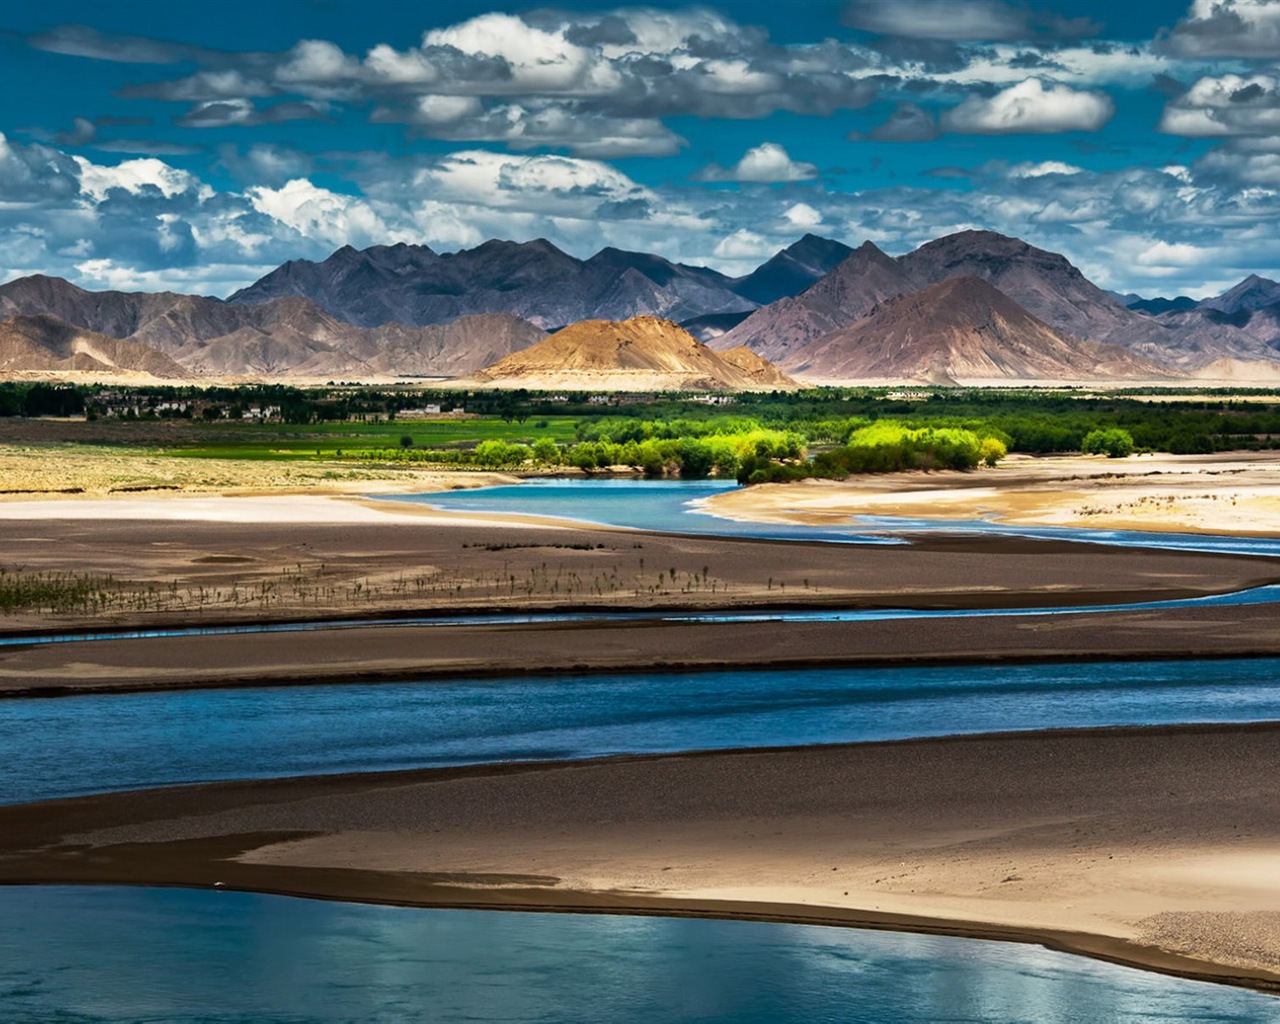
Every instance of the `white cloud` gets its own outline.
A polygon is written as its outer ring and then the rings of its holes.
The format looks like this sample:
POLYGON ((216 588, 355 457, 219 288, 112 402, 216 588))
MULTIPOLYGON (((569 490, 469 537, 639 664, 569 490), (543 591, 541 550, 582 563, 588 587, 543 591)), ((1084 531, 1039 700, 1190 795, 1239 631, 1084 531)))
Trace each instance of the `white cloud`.
POLYGON ((285 62, 275 70, 275 80, 284 83, 329 83, 347 81, 358 71, 359 62, 347 56, 340 47, 328 41, 309 39, 300 41, 287 53, 285 62))
POLYGON ((778 75, 753 69, 744 58, 732 60, 708 60, 700 66, 704 79, 704 88, 713 93, 728 94, 754 94, 765 93, 777 90, 782 83, 778 75))
POLYGON ((797 227, 812 228, 822 223, 823 217, 822 213, 809 204, 801 202, 794 205, 784 211, 783 216, 788 223, 797 227))
POLYGON ((71 157, 59 150, 37 144, 26 146, 12 142, 0 131, 0 203, 38 203, 62 196, 73 195, 78 191, 78 165, 71 157))
POLYGON ((766 259, 776 251, 765 237, 748 229, 741 229, 720 240, 712 251, 718 259, 732 261, 754 260, 759 261, 766 259))
POLYGON ((766 142, 751 149, 732 167, 727 169, 715 164, 710 165, 698 173, 698 181, 731 181, 760 184, 809 181, 817 177, 817 167, 811 163, 793 161, 781 144, 766 142))
POLYGON ((1218 77, 1201 77, 1186 92, 1166 105, 1159 127, 1162 132, 1194 137, 1224 137, 1240 135, 1265 135, 1280 134, 1280 77, 1273 74, 1258 74, 1247 76, 1229 74, 1218 77))
POLYGON ((1082 168, 1059 161, 1045 161, 1037 163, 1020 163, 1010 169, 1009 176, 1016 178, 1027 178, 1042 177, 1048 175, 1073 175, 1083 173, 1082 168))
POLYGON ((1106 93, 1077 91, 1061 85, 1044 86, 1037 78, 1029 78, 990 97, 971 96, 942 115, 942 126, 951 131, 968 134, 1053 133, 1071 131, 1096 131, 1109 121, 1115 111, 1114 101, 1106 93))
POLYGON ((116 189, 137 195, 145 188, 155 188, 167 198, 189 191, 203 198, 210 198, 214 193, 193 175, 154 158, 144 158, 124 161, 114 166, 97 165, 79 156, 73 157, 80 170, 80 185, 82 193, 96 201, 104 200, 110 191, 116 189))
POLYGON ((1184 57, 1202 58, 1223 57, 1280 57, 1280 4, 1273 0, 1194 0, 1189 13, 1162 42, 1167 49, 1184 57))
POLYGON ((566 92, 590 84, 593 92, 618 81, 607 65, 598 66, 589 50, 567 41, 564 30, 549 32, 532 26, 519 17, 502 13, 487 13, 454 26, 428 31, 424 37, 424 46, 452 47, 465 54, 501 58, 511 70, 511 87, 536 91, 566 92))
POLYGON ((341 194, 316 186, 307 179, 291 179, 278 189, 261 186, 250 188, 246 193, 254 209, 291 228, 306 237, 320 239, 335 246, 349 244, 364 246, 381 242, 409 241, 403 232, 391 229, 364 199, 354 196, 341 194))
POLYGON ((364 62, 366 71, 375 79, 398 85, 419 85, 435 83, 440 77, 440 72, 433 62, 419 50, 401 52, 386 44, 378 44, 369 51, 364 62))
POLYGON ((1163 241, 1156 241, 1137 255, 1136 261, 1143 266, 1150 268, 1182 268, 1201 265, 1210 261, 1217 254, 1214 248, 1201 247, 1185 243, 1170 243, 1163 241))
POLYGON ((478 115, 482 112, 482 105, 477 97, 429 94, 419 97, 415 105, 417 114, 421 121, 430 124, 447 124, 478 115))

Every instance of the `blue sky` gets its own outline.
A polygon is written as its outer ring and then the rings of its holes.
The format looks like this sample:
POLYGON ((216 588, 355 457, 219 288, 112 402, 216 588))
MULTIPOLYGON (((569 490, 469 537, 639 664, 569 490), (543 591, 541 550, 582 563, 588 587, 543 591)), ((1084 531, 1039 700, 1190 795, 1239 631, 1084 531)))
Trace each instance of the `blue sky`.
POLYGON ((580 257, 612 244, 741 274, 808 231, 856 245, 868 238, 895 255, 952 230, 988 227, 1065 254, 1102 286, 1145 294, 1215 294, 1249 273, 1280 277, 1280 0, 825 0, 619 6, 578 1, 537 7, 439 0, 431 4, 330 0, 214 4, 50 1, 0 7, 0 281, 38 272, 62 275, 85 287, 229 293, 289 258, 322 258, 339 246, 412 241, 448 251, 490 238, 547 238, 580 257))

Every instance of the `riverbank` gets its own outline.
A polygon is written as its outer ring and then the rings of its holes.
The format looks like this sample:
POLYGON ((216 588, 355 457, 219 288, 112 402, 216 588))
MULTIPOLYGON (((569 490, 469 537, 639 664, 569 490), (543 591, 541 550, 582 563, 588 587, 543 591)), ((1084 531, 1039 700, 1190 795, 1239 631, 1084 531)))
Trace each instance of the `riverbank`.
POLYGON ((1280 581, 1280 561, 1266 557, 976 535, 917 534, 908 545, 847 544, 645 532, 518 515, 436 511, 420 504, 349 497, 274 494, 246 496, 156 496, 0 503, 0 634, 75 632, 133 627, 203 626, 515 611, 788 608, 1050 608, 1175 599, 1230 592, 1280 581), (22 600, 23 583, 38 595, 22 600))
POLYGON ((735 916, 967 935, 1030 942, 1190 977, 1280 991, 1280 884, 1272 867, 1280 850, 1280 825, 1273 812, 1280 795, 1280 726, 1271 724, 1046 732, 793 749, 744 751, 230 783, 135 792, 0 808, 0 881, 8 883, 106 883, 214 886, 338 899, 419 905, 735 916))
POLYGON ((808 480, 800 483, 758 485, 704 499, 703 506, 714 514, 742 521, 796 523, 817 526, 848 523, 853 516, 889 516, 913 519, 966 520, 987 518, 1012 525, 1217 534, 1269 537, 1280 536, 1280 451, 1187 456, 1151 455, 1117 459, 1094 456, 1010 457, 995 468, 968 472, 943 471, 872 475, 841 481, 808 480))

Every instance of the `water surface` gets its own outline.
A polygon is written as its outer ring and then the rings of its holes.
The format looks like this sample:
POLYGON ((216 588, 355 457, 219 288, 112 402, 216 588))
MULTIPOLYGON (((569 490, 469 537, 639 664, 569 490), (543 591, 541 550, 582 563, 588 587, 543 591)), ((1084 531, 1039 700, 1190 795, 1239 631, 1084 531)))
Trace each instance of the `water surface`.
POLYGON ((698 499, 738 488, 736 483, 714 480, 695 481, 587 480, 537 479, 520 484, 443 493, 398 496, 394 499, 424 504, 446 510, 517 513, 564 518, 636 529, 681 533, 754 537, 763 539, 863 543, 902 543, 912 534, 930 532, 969 533, 1183 550, 1212 551, 1280 556, 1280 539, 1062 527, 1015 526, 981 519, 941 520, 869 516, 850 517, 847 527, 740 522, 711 515, 694 504, 698 499))
POLYGON ((1204 1021, 1252 1023, 1277 1020, 1280 1002, 1269 996, 1143 973, 1031 947, 959 939, 747 922, 403 909, 209 891, 34 887, 0 891, 0 1018, 10 1021, 74 1024, 346 1024, 505 1022, 509 1024, 836 1024, 956 1022, 1075 1024, 1204 1021))
POLYGON ((181 691, 0 701, 0 802, 10 803, 104 791, 215 780, 386 770, 500 761, 580 758, 616 754, 864 741, 1001 730, 1280 719, 1280 658, 1212 661, 1124 662, 876 669, 852 668, 646 674, 573 675, 303 687, 181 691))

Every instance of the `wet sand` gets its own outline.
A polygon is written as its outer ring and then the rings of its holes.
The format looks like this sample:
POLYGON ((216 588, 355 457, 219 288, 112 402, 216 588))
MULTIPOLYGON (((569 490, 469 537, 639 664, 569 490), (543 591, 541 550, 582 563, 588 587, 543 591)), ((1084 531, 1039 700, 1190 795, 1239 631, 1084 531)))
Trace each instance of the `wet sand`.
POLYGON ((1280 772, 1280 725, 1062 731, 779 750, 743 751, 213 784, 0 808, 0 883, 113 883, 209 886, 416 905, 736 916, 937 932, 1032 942, 1176 974, 1280 991, 1280 772))

